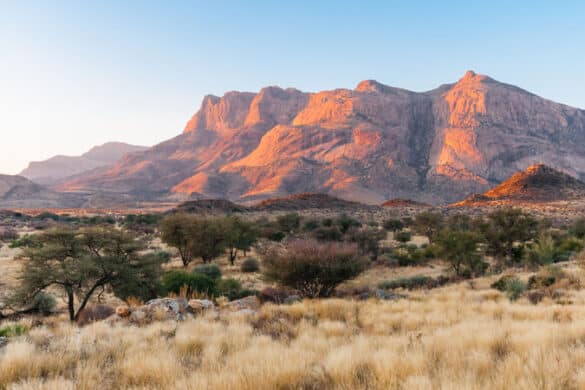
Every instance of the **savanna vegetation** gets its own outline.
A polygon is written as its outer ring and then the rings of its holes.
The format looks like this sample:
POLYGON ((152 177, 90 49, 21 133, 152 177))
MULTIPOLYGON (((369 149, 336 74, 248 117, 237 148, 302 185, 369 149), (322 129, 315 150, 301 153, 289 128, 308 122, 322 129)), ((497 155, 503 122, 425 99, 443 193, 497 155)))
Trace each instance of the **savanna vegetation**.
POLYGON ((11 277, 0 279, 0 388, 95 388, 98 383, 109 388, 503 388, 514 382, 521 388, 578 388, 585 384, 585 374, 580 366, 585 328, 581 315, 585 230, 585 220, 577 219, 566 225, 551 222, 517 209, 499 209, 480 215, 423 211, 408 218, 393 216, 380 220, 345 214, 323 216, 294 213, 261 216, 180 214, 77 217, 51 214, 11 217, 29 228, 22 230, 17 223, 0 228, 0 248, 10 255, 11 277), (215 308, 177 321, 155 314, 156 321, 129 322, 109 321, 150 301, 167 297, 178 305, 184 297, 215 308), (263 305, 240 305, 252 297, 263 305))

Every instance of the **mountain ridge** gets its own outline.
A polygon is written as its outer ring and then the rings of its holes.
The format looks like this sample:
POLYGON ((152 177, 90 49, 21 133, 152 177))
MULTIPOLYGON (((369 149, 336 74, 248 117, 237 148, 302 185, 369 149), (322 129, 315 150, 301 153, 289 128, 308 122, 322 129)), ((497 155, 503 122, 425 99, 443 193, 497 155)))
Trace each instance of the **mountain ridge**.
POLYGON ((137 194, 152 199, 224 198, 241 203, 305 192, 320 192, 347 199, 378 205, 390 198, 405 198, 424 203, 445 204, 460 200, 472 193, 481 193, 501 182, 513 173, 539 161, 558 167, 578 177, 585 177, 585 153, 576 146, 585 141, 585 111, 550 101, 517 87, 469 71, 455 83, 447 84, 426 92, 415 92, 388 86, 373 80, 363 80, 354 88, 305 93, 293 88, 267 87, 256 93, 231 91, 220 97, 209 95, 204 98, 200 108, 187 123, 181 134, 150 149, 127 156, 111 167, 98 169, 90 175, 59 183, 54 188, 64 191, 94 191, 98 189, 114 193, 137 194))

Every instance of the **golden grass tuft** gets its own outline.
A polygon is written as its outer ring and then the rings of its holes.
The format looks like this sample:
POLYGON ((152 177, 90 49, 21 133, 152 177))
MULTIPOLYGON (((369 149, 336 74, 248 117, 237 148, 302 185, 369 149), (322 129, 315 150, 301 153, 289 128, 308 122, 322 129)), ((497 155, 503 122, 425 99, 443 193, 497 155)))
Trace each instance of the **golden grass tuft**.
POLYGON ((130 388, 153 389, 173 388, 188 389, 417 389, 438 388, 503 389, 576 389, 585 387, 585 291, 568 291, 572 305, 560 305, 548 300, 535 306, 524 299, 512 303, 490 290, 470 289, 465 283, 427 292, 413 292, 411 298, 395 301, 351 301, 338 299, 306 301, 288 306, 265 305, 256 316, 218 315, 212 313, 181 323, 162 321, 140 327, 99 322, 80 328, 65 321, 32 328, 26 335, 11 339, 7 347, 0 351, 0 388, 29 389, 59 389, 130 388))

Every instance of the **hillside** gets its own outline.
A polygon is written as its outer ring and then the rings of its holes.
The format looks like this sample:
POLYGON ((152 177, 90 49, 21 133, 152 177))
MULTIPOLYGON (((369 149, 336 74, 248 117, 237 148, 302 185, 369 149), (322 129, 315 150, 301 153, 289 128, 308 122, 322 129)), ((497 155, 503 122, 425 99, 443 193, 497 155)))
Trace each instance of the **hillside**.
POLYGON ((200 108, 187 124, 182 134, 145 151, 127 155, 113 165, 59 184, 56 188, 63 191, 86 192, 104 191, 152 200, 203 198, 221 198, 239 202, 248 202, 306 192, 326 193, 340 198, 378 205, 388 199, 401 198, 432 204, 443 204, 461 200, 472 193, 481 193, 498 184, 515 172, 538 162, 558 167, 577 177, 585 177, 585 151, 581 146, 585 141, 585 111, 552 102, 518 88, 469 71, 458 81, 427 92, 418 93, 387 86, 371 80, 361 82, 354 88, 310 93, 270 86, 257 93, 229 92, 222 97, 206 96, 200 108))
POLYGON ((49 185, 53 184, 60 180, 98 168, 113 164, 126 154, 147 149, 146 147, 117 142, 110 142, 103 145, 94 147, 80 156, 55 156, 46 160, 37 162, 31 162, 27 168, 19 174, 40 184, 49 185))
POLYGON ((250 207, 250 211, 292 211, 314 209, 326 209, 342 211, 347 210, 363 210, 373 208, 370 206, 356 202, 348 201, 324 194, 310 193, 303 193, 301 194, 296 194, 286 197, 267 199, 257 203, 250 207))
POLYGON ((516 173, 499 185, 482 194, 476 194, 472 195, 457 205, 476 205, 488 202, 502 201, 515 202, 513 201, 526 202, 551 202, 577 199, 585 196, 585 183, 577 179, 572 176, 542 164, 534 164, 525 170, 516 173))
POLYGON ((82 197, 75 194, 65 194, 56 192, 29 180, 21 176, 4 175, 0 175, 0 207, 4 208, 23 207, 79 207, 83 205, 84 201, 82 197))

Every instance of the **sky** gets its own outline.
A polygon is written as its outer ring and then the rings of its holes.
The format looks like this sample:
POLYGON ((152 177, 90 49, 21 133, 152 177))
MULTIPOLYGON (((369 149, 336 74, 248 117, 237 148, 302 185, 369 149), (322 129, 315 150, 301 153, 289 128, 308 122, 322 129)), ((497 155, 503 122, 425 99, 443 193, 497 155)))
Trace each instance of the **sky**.
POLYGON ((585 1, 392 1, 252 1, 193 0, 189 1, 34 1, 0 0, 0 173, 16 174, 27 166, 28 162, 42 160, 57 154, 78 155, 110 140, 150 146, 179 134, 187 121, 197 110, 203 97, 208 94, 222 95, 229 90, 256 91, 267 85, 294 87, 306 91, 354 87, 360 80, 375 79, 385 84, 417 91, 431 90, 441 84, 457 81, 469 69, 521 87, 544 97, 585 109, 585 1))

